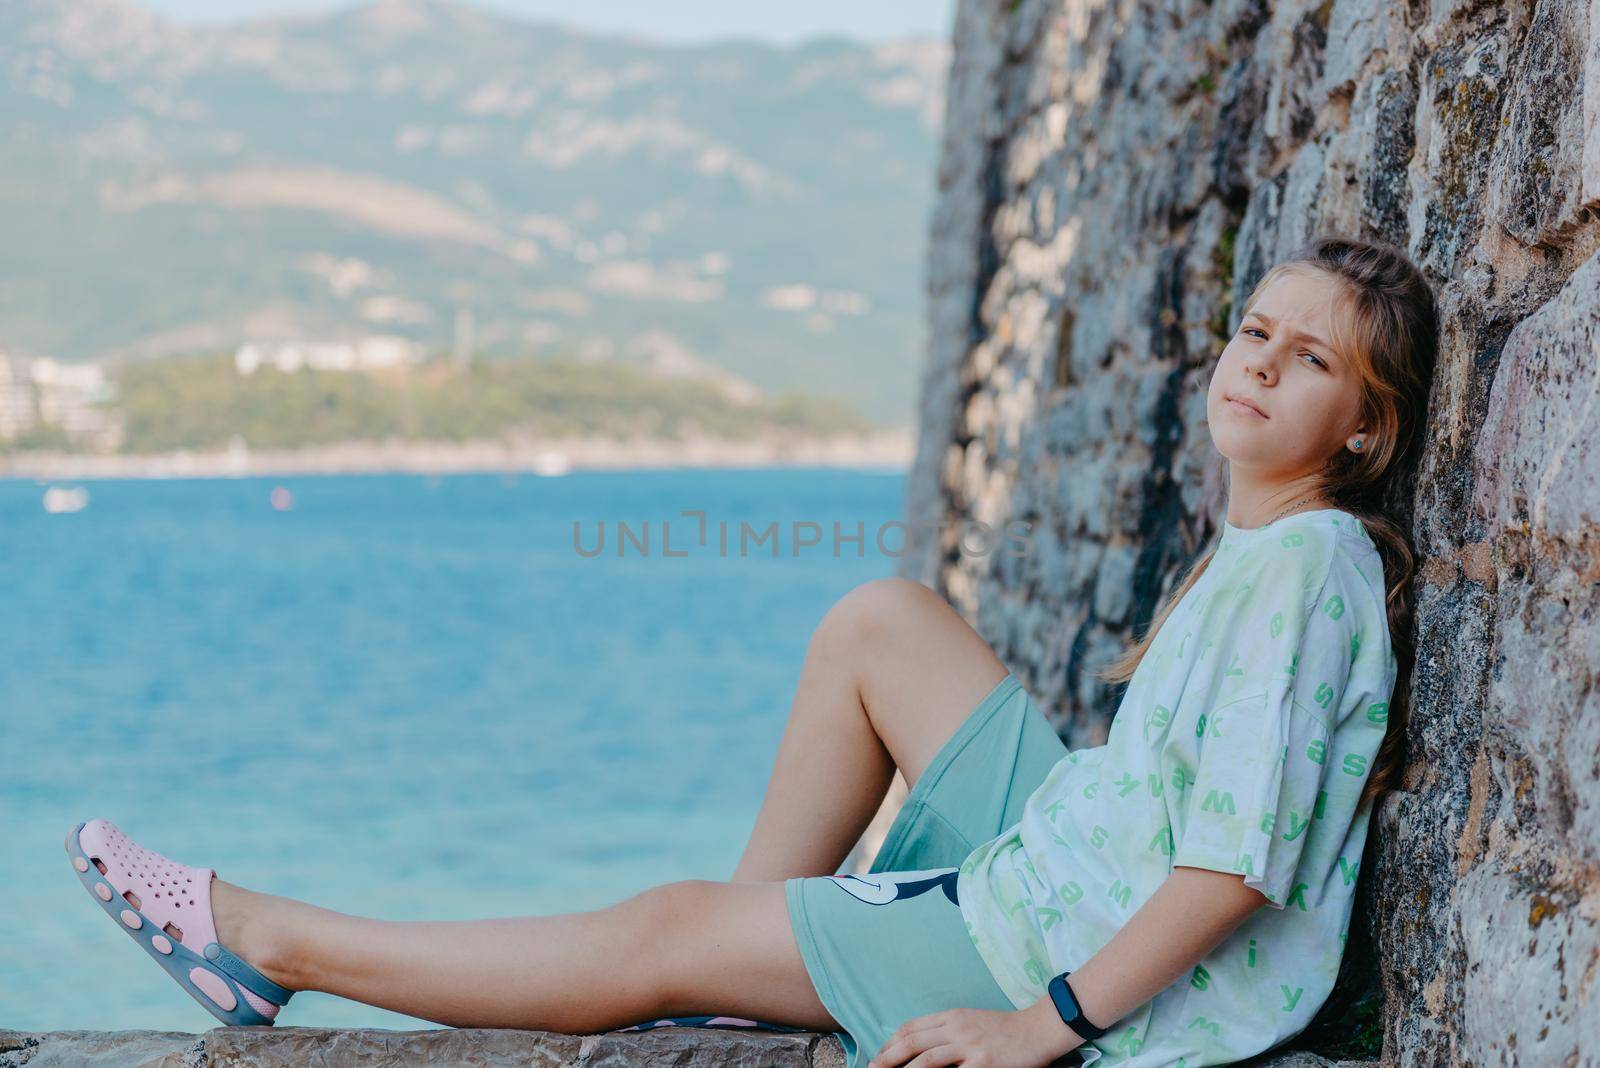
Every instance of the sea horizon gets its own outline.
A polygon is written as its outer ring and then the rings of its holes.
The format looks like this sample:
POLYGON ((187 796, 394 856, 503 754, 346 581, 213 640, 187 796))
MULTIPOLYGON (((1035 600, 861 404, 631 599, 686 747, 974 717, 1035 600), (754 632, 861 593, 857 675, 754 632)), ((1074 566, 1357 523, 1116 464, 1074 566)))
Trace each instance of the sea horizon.
POLYGON ((915 456, 915 433, 907 428, 886 428, 864 435, 799 436, 770 433, 742 440, 717 438, 651 439, 576 438, 521 441, 409 442, 348 442, 286 450, 252 449, 242 444, 226 449, 137 454, 39 451, 0 453, 0 479, 43 481, 80 480, 263 477, 357 474, 433 475, 502 474, 558 475, 581 470, 645 471, 774 468, 831 468, 907 472, 915 456))

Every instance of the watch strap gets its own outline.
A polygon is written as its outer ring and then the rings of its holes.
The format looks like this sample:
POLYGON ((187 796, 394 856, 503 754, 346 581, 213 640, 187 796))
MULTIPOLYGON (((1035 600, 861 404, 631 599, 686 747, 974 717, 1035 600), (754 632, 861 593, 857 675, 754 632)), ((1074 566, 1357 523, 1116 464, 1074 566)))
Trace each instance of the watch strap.
POLYGON ((1071 972, 1064 972, 1052 979, 1046 988, 1064 1023, 1078 1035, 1087 1041, 1091 1041, 1103 1035, 1106 1029, 1093 1025, 1084 1015, 1076 997, 1067 982, 1067 977, 1071 972))

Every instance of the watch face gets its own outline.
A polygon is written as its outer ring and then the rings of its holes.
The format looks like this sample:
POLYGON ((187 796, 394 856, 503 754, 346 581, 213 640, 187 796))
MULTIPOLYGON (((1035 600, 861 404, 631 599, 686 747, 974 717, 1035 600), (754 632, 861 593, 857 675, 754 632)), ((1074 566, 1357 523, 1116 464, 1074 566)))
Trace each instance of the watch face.
POLYGON ((1072 1007, 1072 1011, 1076 1015, 1080 1010, 1077 1000, 1069 984, 1063 979, 1061 983, 1061 988, 1066 999, 1072 1007))
POLYGON ((1080 1007, 1070 987, 1067 983, 1064 976, 1058 976, 1049 983, 1052 999, 1056 1001, 1058 1009, 1064 1021, 1070 1026, 1082 1015, 1080 1007))
POLYGON ((1104 1029, 1098 1028, 1085 1018, 1084 1014, 1063 973, 1051 981, 1048 988, 1051 996, 1064 1023, 1071 1028, 1086 1041, 1092 1041, 1105 1033, 1104 1029))

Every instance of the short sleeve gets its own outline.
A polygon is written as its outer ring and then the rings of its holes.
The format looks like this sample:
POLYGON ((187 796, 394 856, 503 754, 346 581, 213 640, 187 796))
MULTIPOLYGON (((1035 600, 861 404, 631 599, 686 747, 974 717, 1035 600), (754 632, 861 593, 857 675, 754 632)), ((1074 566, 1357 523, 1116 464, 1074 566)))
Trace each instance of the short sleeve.
POLYGON ((1205 625, 1215 653, 1213 683, 1204 696, 1209 704, 1196 722, 1194 780, 1184 798, 1182 829, 1172 864, 1241 874, 1277 908, 1283 908, 1292 891, 1326 777, 1330 743, 1358 647, 1347 582, 1334 567, 1335 543, 1321 531, 1304 531, 1256 547, 1234 587, 1217 592, 1205 625))

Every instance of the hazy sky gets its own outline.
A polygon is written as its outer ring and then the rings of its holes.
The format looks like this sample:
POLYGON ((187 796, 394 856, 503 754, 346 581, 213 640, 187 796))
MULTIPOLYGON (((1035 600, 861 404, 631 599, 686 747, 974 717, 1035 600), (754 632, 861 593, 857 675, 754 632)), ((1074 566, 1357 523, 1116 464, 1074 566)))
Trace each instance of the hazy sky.
MULTIPOLYGON (((905 35, 947 36, 954 0, 808 0, 804 3, 773 3, 745 0, 677 0, 673 3, 645 0, 467 0, 475 5, 533 18, 563 22, 580 28, 633 32, 667 40, 684 41, 739 35, 788 42, 824 33, 871 39, 905 35)), ((137 0, 145 6, 179 20, 215 22, 259 15, 320 12, 358 5, 356 0, 137 0)))

